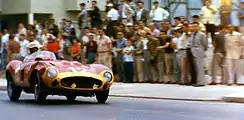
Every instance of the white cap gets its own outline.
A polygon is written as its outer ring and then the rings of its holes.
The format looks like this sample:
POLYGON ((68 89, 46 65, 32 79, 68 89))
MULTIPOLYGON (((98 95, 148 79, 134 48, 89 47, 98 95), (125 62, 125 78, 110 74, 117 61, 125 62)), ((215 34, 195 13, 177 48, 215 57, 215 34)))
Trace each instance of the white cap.
POLYGON ((133 24, 131 23, 127 23, 126 26, 133 26, 133 24))
POLYGON ((34 47, 39 48, 40 48, 39 44, 38 44, 35 42, 30 42, 27 46, 27 48, 31 49, 29 48, 36 48, 34 47))
POLYGON ((110 3, 106 5, 109 7, 113 7, 113 5, 114 4, 110 3))

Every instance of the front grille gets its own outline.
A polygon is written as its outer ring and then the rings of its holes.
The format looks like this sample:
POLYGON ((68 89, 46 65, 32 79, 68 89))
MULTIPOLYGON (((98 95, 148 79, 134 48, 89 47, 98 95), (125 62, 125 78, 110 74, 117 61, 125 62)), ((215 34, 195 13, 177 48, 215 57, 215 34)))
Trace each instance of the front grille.
POLYGON ((62 86, 70 88, 100 88, 102 84, 102 81, 101 81, 97 79, 86 77, 67 77, 69 78, 65 78, 61 80, 61 82, 62 86))

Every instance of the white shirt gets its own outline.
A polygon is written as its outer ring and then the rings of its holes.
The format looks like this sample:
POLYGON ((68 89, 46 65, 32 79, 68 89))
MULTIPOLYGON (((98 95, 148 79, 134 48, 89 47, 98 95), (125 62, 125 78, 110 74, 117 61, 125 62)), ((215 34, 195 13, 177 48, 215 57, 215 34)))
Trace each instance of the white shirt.
POLYGON ((126 47, 125 46, 124 51, 132 51, 132 53, 130 54, 124 54, 124 55, 123 58, 124 56, 124 61, 127 62, 133 62, 134 60, 133 55, 133 51, 136 49, 132 46, 128 47, 126 47))
POLYGON ((83 36, 82 38, 82 42, 85 44, 89 42, 89 37, 87 36, 83 36))
POLYGON ((151 18, 152 16, 152 20, 155 21, 162 21, 168 18, 169 14, 169 12, 162 8, 159 7, 155 10, 151 10, 150 15, 151 18))
POLYGON ((119 16, 119 12, 115 9, 113 8, 110 10, 109 11, 107 14, 107 18, 110 20, 114 21, 118 20, 120 15, 119 16))
POLYGON ((160 33, 161 32, 157 29, 154 29, 151 33, 151 35, 155 37, 159 37, 160 33))
POLYGON ((207 24, 207 22, 211 24, 215 24, 216 22, 216 20, 217 10, 218 12, 217 8, 211 5, 210 8, 212 8, 215 12, 216 13, 211 12, 213 11, 209 9, 205 6, 201 8, 200 15, 203 23, 206 24, 207 24))
POLYGON ((60 47, 59 53, 63 53, 64 45, 65 45, 65 41, 63 40, 62 39, 59 43, 60 47))
POLYGON ((242 53, 241 54, 242 50, 241 40, 242 38, 242 34, 238 32, 235 31, 231 34, 226 34, 225 36, 226 44, 225 44, 227 49, 226 50, 226 58, 229 59, 240 59, 240 57, 242 53))
POLYGON ((21 41, 19 41, 20 47, 20 55, 23 57, 27 56, 28 52, 27 50, 27 46, 29 43, 29 41, 25 40, 21 41))
POLYGON ((44 42, 41 44, 47 44, 48 40, 47 41, 47 36, 43 34, 41 37, 41 41, 44 42))
POLYGON ((186 49, 188 45, 188 39, 187 41, 186 37, 184 32, 179 38, 175 38, 177 37, 173 38, 173 42, 175 43, 177 48, 176 51, 180 50, 181 49, 186 49))
POLYGON ((148 43, 148 39, 144 39, 146 38, 142 39, 143 45, 143 49, 146 50, 148 49, 147 45, 148 43))
MULTIPOLYGON (((83 44, 87 44, 89 41, 89 37, 87 36, 83 36, 82 39, 83 44)), ((85 53, 87 48, 88 47, 84 46, 83 51, 85 53)))
POLYGON ((36 37, 39 39, 43 38, 42 37, 42 30, 41 29, 37 29, 37 33, 36 37))
POLYGON ((1 54, 5 48, 6 51, 8 49, 8 45, 9 37, 10 34, 6 34, 2 36, 1 43, 1 52, 0 50, 1 54))
POLYGON ((136 19, 137 21, 141 20, 141 16, 144 9, 143 8, 141 9, 138 11, 137 11, 136 15, 136 19))
POLYGON ((26 28, 23 28, 21 29, 19 34, 25 34, 23 35, 27 36, 27 32, 26 28))
POLYGON ((36 24, 38 25, 35 25, 35 29, 38 30, 40 30, 40 25, 36 24))

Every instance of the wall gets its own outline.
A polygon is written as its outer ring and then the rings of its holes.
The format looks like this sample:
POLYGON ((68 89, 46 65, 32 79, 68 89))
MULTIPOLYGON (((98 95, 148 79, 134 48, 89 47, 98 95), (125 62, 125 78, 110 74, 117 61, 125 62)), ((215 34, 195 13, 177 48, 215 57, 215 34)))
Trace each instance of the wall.
POLYGON ((2 11, 3 3, 2 5, 3 0, 0 0, 0 12, 2 12, 2 11))
POLYGON ((11 33, 14 32, 18 31, 17 30, 18 24, 20 23, 24 23, 22 24, 26 25, 28 24, 27 15, 27 14, 20 14, 16 15, 7 15, 1 16, 1 19, 7 22, 7 27, 11 33))
POLYGON ((66 12, 64 10, 64 0, 31 0, 31 11, 32 13, 43 14, 53 14, 53 17, 56 21, 57 22, 63 18, 66 17, 66 12))
POLYGON ((2 5, 2 13, 5 14, 18 14, 29 13, 31 8, 30 9, 31 0, 3 0, 2 3, 3 7, 2 5))

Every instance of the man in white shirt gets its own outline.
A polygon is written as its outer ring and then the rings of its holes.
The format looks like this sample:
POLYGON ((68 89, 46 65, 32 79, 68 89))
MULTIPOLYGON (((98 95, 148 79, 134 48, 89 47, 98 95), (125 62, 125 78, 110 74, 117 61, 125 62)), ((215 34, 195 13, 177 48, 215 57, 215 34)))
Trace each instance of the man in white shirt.
POLYGON ((116 26, 118 22, 119 16, 120 16, 118 11, 116 9, 115 10, 113 5, 114 4, 110 3, 107 5, 109 12, 108 10, 107 17, 108 23, 106 31, 106 35, 110 36, 108 37, 114 37, 115 39, 116 35, 116 29, 115 31, 114 26, 116 26))
POLYGON ((27 35, 27 30, 23 24, 21 22, 19 25, 19 31, 20 29, 19 34, 23 34, 27 35))
POLYGON ((227 84, 231 85, 237 83, 238 85, 238 80, 241 75, 240 70, 239 72, 240 66, 239 62, 242 54, 242 47, 244 46, 244 42, 241 40, 242 36, 242 34, 238 32, 235 31, 235 26, 231 25, 228 26, 230 32, 227 34, 225 36, 226 43, 225 44, 227 49, 226 50, 226 61, 227 65, 228 77, 227 84), (235 82, 236 80, 236 83, 235 82))
POLYGON ((157 27, 157 29, 161 30, 162 29, 161 25, 161 21, 162 22, 167 19, 168 19, 169 15, 169 12, 164 9, 159 7, 158 4, 159 6, 159 2, 157 1, 155 1, 153 2, 154 6, 150 13, 150 16, 157 27))
POLYGON ((200 14, 203 24, 205 24, 207 33, 211 32, 209 33, 211 33, 211 38, 213 39, 215 34, 215 30, 216 16, 218 11, 217 8, 211 5, 211 1, 210 0, 206 0, 204 1, 205 5, 205 6, 202 7, 200 13, 200 14))
POLYGON ((25 35, 24 34, 20 34, 19 45, 20 43, 20 60, 24 60, 25 56, 28 54, 27 47, 27 46, 29 43, 30 42, 25 39, 25 35))
POLYGON ((185 85, 189 84, 188 77, 188 70, 187 66, 188 68, 187 59, 187 48, 189 36, 187 36, 188 28, 187 30, 188 26, 189 25, 186 25, 182 26, 183 33, 181 32, 181 28, 177 30, 174 31, 175 37, 174 39, 173 37, 173 41, 176 45, 176 59, 179 71, 180 71, 180 82, 181 80, 180 84, 185 85))
POLYGON ((1 70, 5 70, 5 69, 7 62, 7 57, 8 43, 10 34, 9 34, 7 29, 4 29, 4 35, 2 36, 1 43, 1 51, 0 49, 1 57, 1 70))

